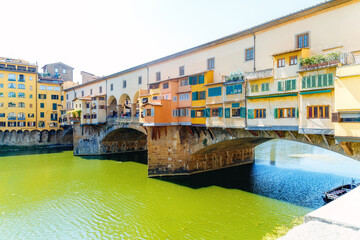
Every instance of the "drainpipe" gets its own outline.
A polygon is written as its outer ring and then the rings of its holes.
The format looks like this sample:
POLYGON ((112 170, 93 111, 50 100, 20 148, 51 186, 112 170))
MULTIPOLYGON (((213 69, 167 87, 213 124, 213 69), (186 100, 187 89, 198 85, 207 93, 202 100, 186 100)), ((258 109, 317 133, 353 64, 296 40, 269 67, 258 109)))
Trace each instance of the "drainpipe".
POLYGON ((106 114, 105 112, 106 116, 106 121, 107 123, 108 111, 108 107, 107 103, 108 105, 107 100, 107 79, 105 80, 106 86, 105 94, 106 94, 105 100, 106 108, 105 106, 106 114))
POLYGON ((255 52, 256 48, 256 37, 251 28, 250 31, 253 36, 253 48, 254 60, 253 69, 255 73, 256 69, 256 59, 255 55, 256 56, 255 52))

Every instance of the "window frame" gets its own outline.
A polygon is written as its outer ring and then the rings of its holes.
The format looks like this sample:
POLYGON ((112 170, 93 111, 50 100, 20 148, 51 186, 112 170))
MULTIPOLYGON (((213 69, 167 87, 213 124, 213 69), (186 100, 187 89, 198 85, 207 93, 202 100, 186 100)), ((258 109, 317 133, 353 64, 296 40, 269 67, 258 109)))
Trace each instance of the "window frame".
POLYGON ((254 47, 250 47, 250 48, 245 49, 245 61, 249 61, 254 60, 254 47))
POLYGON ((207 70, 211 70, 215 69, 215 57, 210 57, 212 58, 208 58, 207 61, 207 70))

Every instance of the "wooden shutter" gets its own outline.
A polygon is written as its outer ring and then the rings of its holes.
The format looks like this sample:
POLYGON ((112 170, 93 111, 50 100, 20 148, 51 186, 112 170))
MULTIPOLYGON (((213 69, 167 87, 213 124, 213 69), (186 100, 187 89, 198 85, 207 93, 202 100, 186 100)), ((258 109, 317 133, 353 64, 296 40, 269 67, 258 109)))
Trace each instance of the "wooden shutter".
POLYGON ((299 109, 297 108, 295 108, 295 117, 298 118, 299 116, 299 109))
POLYGON ((303 77, 302 80, 302 89, 308 88, 306 86, 306 77, 303 77))
POLYGON ((192 92, 192 101, 194 101, 198 100, 198 92, 192 92))
POLYGON ((225 108, 225 118, 230 118, 230 108, 225 108))
POLYGON ((219 117, 223 117, 223 108, 221 107, 218 109, 219 113, 219 117))
POLYGON ((275 108, 274 111, 274 118, 277 119, 278 117, 278 108, 275 108))
POLYGON ((191 118, 195 118, 195 110, 191 110, 191 118))
POLYGON ((199 84, 204 84, 204 75, 199 75, 199 84))
POLYGON ((282 81, 279 81, 278 84, 278 91, 283 91, 282 81))
POLYGON ((316 87, 316 75, 312 75, 314 76, 311 76, 311 86, 312 88, 316 87))
POLYGON ((328 84, 329 86, 333 86, 333 75, 334 74, 330 73, 328 75, 328 84))
POLYGON ((323 86, 322 81, 322 75, 318 75, 318 87, 322 87, 323 86))
POLYGON ((245 118, 246 116, 245 117, 246 113, 246 108, 245 107, 241 107, 240 110, 240 117, 245 118))
POLYGON ((254 119, 254 109, 248 109, 248 119, 254 119))

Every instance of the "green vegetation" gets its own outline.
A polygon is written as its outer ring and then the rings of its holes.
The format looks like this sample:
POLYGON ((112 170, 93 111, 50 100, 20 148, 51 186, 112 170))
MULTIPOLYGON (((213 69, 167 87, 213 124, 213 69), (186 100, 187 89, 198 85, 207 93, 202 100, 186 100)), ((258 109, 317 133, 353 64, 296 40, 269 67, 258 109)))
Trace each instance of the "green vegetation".
POLYGON ((314 55, 310 57, 306 58, 301 58, 300 61, 300 65, 303 66, 307 66, 319 64, 324 63, 328 63, 334 61, 339 61, 341 56, 341 52, 335 52, 324 55, 314 55))
POLYGON ((231 73, 229 77, 228 75, 225 79, 226 82, 235 81, 243 80, 244 78, 244 76, 242 72, 240 71, 236 73, 235 72, 231 73))

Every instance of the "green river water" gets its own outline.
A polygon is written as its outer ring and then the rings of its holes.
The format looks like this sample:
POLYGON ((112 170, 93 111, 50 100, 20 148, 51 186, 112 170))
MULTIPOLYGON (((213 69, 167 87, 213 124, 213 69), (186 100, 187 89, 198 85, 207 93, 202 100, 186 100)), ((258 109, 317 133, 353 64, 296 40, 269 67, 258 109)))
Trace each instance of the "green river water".
MULTIPOLYGON (((228 189, 217 186, 194 188, 159 179, 147 178, 147 164, 129 161, 119 161, 90 158, 75 157, 70 150, 53 153, 31 154, 3 154, 0 158, 0 239, 260 239, 276 227, 289 224, 294 218, 308 213, 311 209, 257 195, 237 189, 228 189)), ((145 155, 133 155, 140 159, 145 155)))

